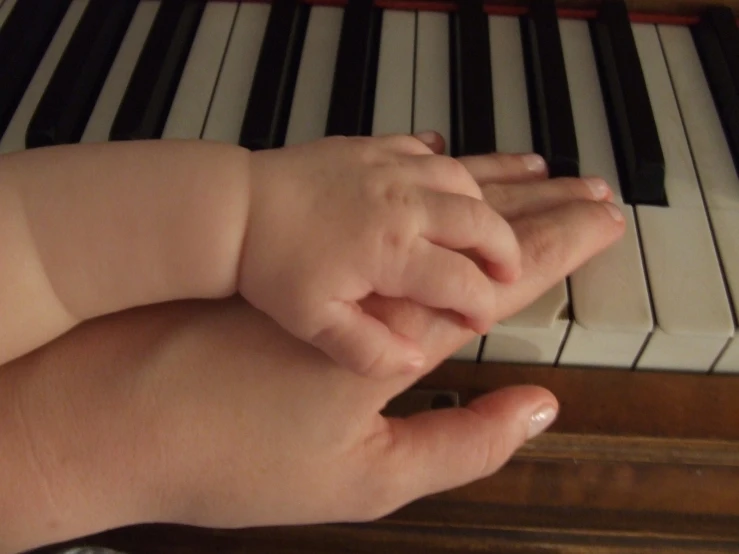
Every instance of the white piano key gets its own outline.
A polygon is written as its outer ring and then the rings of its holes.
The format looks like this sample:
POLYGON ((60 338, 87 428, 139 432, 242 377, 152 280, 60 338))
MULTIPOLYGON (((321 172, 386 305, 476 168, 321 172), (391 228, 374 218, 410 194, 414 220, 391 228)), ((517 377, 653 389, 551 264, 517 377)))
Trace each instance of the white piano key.
POLYGON ((703 206, 702 198, 688 144, 683 129, 682 119, 676 101, 675 94, 662 50, 656 26, 649 24, 633 24, 632 27, 637 48, 644 72, 648 91, 658 128, 660 140, 664 154, 666 167, 665 187, 670 208, 680 208, 696 209, 703 206))
MULTIPOLYGON (((725 277, 728 284, 729 292, 732 299, 735 317, 739 310, 739 210, 711 207, 710 212, 718 249, 722 260, 725 277)), ((735 324, 735 329, 729 345, 716 362, 713 368, 715 372, 739 372, 739 332, 735 324)), ((734 178, 733 182, 739 187, 739 182, 734 178)))
POLYGON ((475 336, 475 337, 458 349, 447 358, 451 360, 470 361, 478 361, 478 356, 481 350, 482 340, 482 336, 475 336))
POLYGON ((18 0, 3 0, 5 1, 0 0, 0 29, 2 27, 17 1, 18 0))
POLYGON ((9 124, 0 144, 0 154, 9 152, 25 150, 25 139, 27 130, 34 113, 72 35, 88 3, 88 0, 73 0, 62 20, 29 85, 9 124))
POLYGON ((735 374, 739 372, 739 345, 739 340, 737 340, 735 335, 712 369, 715 373, 731 373, 735 374))
MULTIPOLYGON (((533 148, 524 60, 519 18, 510 16, 488 16, 496 143, 496 151, 512 153, 532 152, 533 148)), ((567 281, 562 280, 521 311, 494 326, 487 334, 482 353, 482 359, 486 361, 497 361, 554 364, 567 331, 569 320, 562 316, 568 304, 567 281)))
POLYGON ((446 151, 448 155, 451 129, 450 98, 449 31, 448 14, 422 11, 418 13, 417 24, 415 71, 414 113, 413 132, 436 131, 446 139, 446 151))
POLYGON ((582 175, 595 175, 603 177, 614 191, 614 201, 621 209, 626 221, 626 230, 622 239, 587 262, 570 276, 570 290, 574 321, 558 361, 559 365, 580 365, 631 368, 654 326, 633 208, 622 201, 620 186, 592 42, 587 21, 561 20, 560 25, 563 51, 571 97, 582 175))
POLYGON ((692 38, 690 27, 665 25, 658 28, 678 102, 685 125, 687 136, 695 162, 695 166, 708 207, 715 209, 726 209, 739 212, 739 189, 737 173, 714 101, 692 38))
POLYGON ((412 131, 414 66, 415 28, 416 13, 412 12, 386 9, 383 13, 382 28, 381 32, 373 118, 372 135, 407 134, 412 131))
POLYGON ((203 138, 238 144, 241 130, 255 72, 271 6, 267 3, 256 4, 243 2, 239 7, 231 36, 204 129, 203 138))
MULTIPOLYGON (((496 151, 510 153, 532 152, 533 145, 525 68, 519 18, 508 16, 489 16, 489 37, 495 120, 496 151)), ((568 300, 566 281, 562 280, 529 306, 506 320, 502 324, 516 326, 557 327, 552 331, 561 338, 562 331, 560 316, 567 306, 568 300)))
POLYGON ((238 4, 229 2, 209 2, 205 8, 185 66, 161 138, 199 138, 201 134, 235 17, 238 4))
POLYGON ((488 361, 552 365, 556 359, 569 323, 567 320, 558 320, 551 327, 519 326, 498 325, 495 330, 487 335, 484 342, 481 355, 481 361, 488 361))
POLYGON ((615 330, 611 331, 594 330, 579 324, 575 321, 572 325, 563 349, 558 360, 558 365, 565 367, 575 367, 579 366, 616 368, 628 370, 632 367, 646 341, 645 334, 640 332, 632 332, 615 330))
MULTIPOLYGON (((446 139, 446 154, 448 154, 451 127, 450 112, 449 20, 447 14, 443 13, 420 11, 417 18, 415 61, 415 86, 413 102, 413 132, 436 131, 446 139)), ((453 360, 477 361, 483 337, 477 336, 448 357, 453 360)))
POLYGON ((666 168, 665 186, 670 208, 642 205, 636 206, 636 211, 657 326, 637 363, 637 368, 704 371, 710 368, 734 332, 734 323, 690 150, 656 27, 649 24, 633 24, 633 30, 665 158, 666 168))
POLYGON ((533 150, 527 86, 519 18, 510 16, 489 16, 488 20, 495 123, 496 151, 508 153, 527 153, 533 150))
POLYGON ((505 362, 555 364, 570 326, 570 321, 567 314, 567 299, 566 282, 562 281, 547 291, 532 303, 514 315, 495 324, 486 335, 481 354, 481 361, 501 361, 505 362))
MULTIPOLYGON (((672 79, 699 180, 705 199, 717 247, 722 264, 725 283, 728 288, 735 316, 739 305, 739 180, 717 110, 696 49, 689 28, 665 25, 657 27, 672 79)), ((720 372, 739 372, 739 342, 735 328, 731 343, 716 363, 714 369, 720 372)))
POLYGON ((327 121, 330 102, 334 70, 338 50, 343 14, 343 8, 316 5, 311 7, 306 35, 298 73, 286 136, 285 145, 292 145, 306 143, 324 137, 327 121))
POLYGON ((477 336, 455 351, 448 359, 464 361, 477 361, 481 350, 482 338, 483 337, 477 336))
POLYGON ((161 2, 152 0, 139 3, 125 34, 97 101, 81 139, 81 143, 93 143, 108 142, 111 129, 128 84, 144 46, 146 40, 157 14, 161 2))

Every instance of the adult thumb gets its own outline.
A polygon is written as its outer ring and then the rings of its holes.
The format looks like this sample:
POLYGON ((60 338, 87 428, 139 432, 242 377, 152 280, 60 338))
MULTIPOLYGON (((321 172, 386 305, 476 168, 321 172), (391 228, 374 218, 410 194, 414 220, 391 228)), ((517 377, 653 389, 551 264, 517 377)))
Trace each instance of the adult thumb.
POLYGON ((555 397, 547 390, 534 386, 518 386, 502 389, 479 397, 465 407, 428 411, 403 419, 390 419, 391 445, 381 458, 375 476, 381 479, 385 498, 398 507, 421 497, 460 486, 490 475, 502 467, 523 443, 544 431, 555 419, 558 407, 555 397))

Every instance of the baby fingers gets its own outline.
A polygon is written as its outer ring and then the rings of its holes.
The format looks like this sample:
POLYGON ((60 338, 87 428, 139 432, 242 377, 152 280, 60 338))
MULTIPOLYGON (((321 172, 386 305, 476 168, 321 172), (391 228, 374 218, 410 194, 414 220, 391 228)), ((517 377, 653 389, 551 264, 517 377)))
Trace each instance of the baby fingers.
POLYGON ((415 371, 421 368, 425 360, 425 356, 418 345, 409 339, 392 332, 385 324, 363 311, 353 302, 335 301, 328 308, 328 322, 321 331, 309 340, 312 344, 326 353, 339 364, 361 375, 377 377, 393 375, 398 371, 415 371))
POLYGON ((421 235, 432 243, 445 248, 473 253, 485 263, 488 274, 494 279, 507 283, 515 281, 521 273, 521 253, 518 241, 512 228, 505 219, 485 202, 476 200, 462 195, 443 193, 430 193, 425 195, 426 219, 422 225, 421 235))
POLYGON ((495 313, 496 293, 494 285, 471 259, 460 253, 454 252, 426 242, 419 242, 407 261, 406 269, 401 280, 401 295, 424 305, 434 308, 451 310, 460 314, 474 331, 480 334, 488 333, 495 313))
POLYGON ((378 293, 385 296, 409 298, 428 307, 454 311, 464 317, 470 327, 480 334, 487 333, 494 319, 496 289, 490 278, 505 283, 515 282, 521 274, 521 252, 515 233, 507 221, 484 202, 464 195, 427 190, 421 196, 422 216, 419 223, 419 235, 411 244, 398 271, 383 271, 380 275, 380 282, 376 284, 378 293))

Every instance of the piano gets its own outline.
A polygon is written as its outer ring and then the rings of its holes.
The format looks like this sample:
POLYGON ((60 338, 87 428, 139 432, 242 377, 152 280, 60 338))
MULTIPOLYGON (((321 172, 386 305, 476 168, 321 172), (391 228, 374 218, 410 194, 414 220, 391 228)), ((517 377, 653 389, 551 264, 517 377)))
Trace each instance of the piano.
POLYGON ((488 479, 415 502, 378 521, 366 524, 235 531, 145 526, 117 530, 41 550, 54 554, 79 545, 102 546, 126 553, 215 552, 496 552, 535 553, 739 552, 739 46, 734 0, 241 0, 0 0, 0 154, 52 144, 155 138, 197 138, 227 141, 256 149, 300 143, 331 134, 379 134, 437 130, 448 138, 448 153, 538 151, 545 156, 554 175, 601 175, 611 184, 628 223, 625 237, 521 311, 472 341, 387 407, 395 414, 461 404, 483 392, 509 384, 534 383, 550 388, 561 401, 561 415, 551 430, 523 447, 500 472, 488 479))

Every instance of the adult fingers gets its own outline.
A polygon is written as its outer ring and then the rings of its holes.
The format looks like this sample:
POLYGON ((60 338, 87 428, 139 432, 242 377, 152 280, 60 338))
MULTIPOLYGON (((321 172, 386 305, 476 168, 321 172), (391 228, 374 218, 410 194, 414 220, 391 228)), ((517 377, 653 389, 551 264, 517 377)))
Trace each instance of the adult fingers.
POLYGON ((575 201, 510 222, 520 243, 522 258, 522 276, 512 285, 496 284, 500 291, 497 306, 496 320, 507 318, 525 307, 588 260, 618 240, 623 234, 625 226, 623 216, 617 206, 609 202, 575 201))
POLYGON ((491 183, 517 183, 545 179, 548 174, 546 163, 539 154, 524 154, 492 153, 483 155, 463 156, 457 159, 480 185, 491 183))
MULTIPOLYGON (((456 158, 431 154, 424 156, 409 156, 404 160, 406 165, 412 167, 418 177, 413 184, 440 191, 464 194, 478 198, 482 196, 480 189, 486 183, 515 183, 519 184, 546 179, 546 170, 542 171, 537 165, 529 161, 530 155, 497 154, 464 158, 456 158)), ((537 155, 532 155, 539 159, 537 155)))
POLYGON ((542 388, 531 386, 521 386, 502 389, 478 398, 466 407, 425 412, 403 419, 388 419, 387 436, 378 441, 377 451, 372 453, 370 460, 372 467, 365 481, 368 488, 363 498, 374 499, 380 516, 418 498, 464 485, 495 473, 526 440, 542 432, 554 419, 558 406, 554 396, 542 388))
MULTIPOLYGON (((479 185, 495 182, 500 183, 513 183, 530 181, 534 179, 543 179, 547 177, 548 171, 546 162, 540 155, 533 153, 500 153, 496 152, 482 155, 462 156, 456 158, 466 169, 479 185)), ((438 133, 434 131, 424 131, 414 135, 431 149, 434 154, 443 155, 447 147, 444 138, 438 133)))
POLYGON ((527 183, 505 184, 489 184, 482 187, 484 197, 491 206, 506 219, 512 219, 537 212, 553 208, 559 205, 575 200, 586 200, 609 201, 613 199, 613 194, 607 183, 603 179, 595 177, 588 178, 561 178, 527 183))

